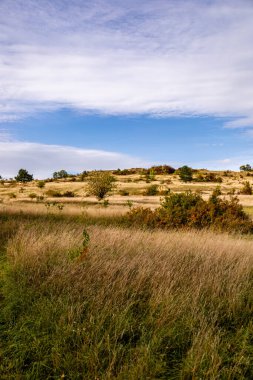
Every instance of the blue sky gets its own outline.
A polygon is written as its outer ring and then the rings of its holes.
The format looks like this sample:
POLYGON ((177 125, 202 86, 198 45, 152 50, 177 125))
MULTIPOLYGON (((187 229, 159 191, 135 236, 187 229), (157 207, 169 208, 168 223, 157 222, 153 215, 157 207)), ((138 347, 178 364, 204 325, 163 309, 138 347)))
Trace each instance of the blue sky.
POLYGON ((13 177, 20 167, 25 167, 37 177, 47 177, 54 171, 63 168, 71 172, 78 172, 82 170, 140 166, 165 163, 177 166, 185 164, 213 169, 237 169, 243 163, 253 163, 253 48, 253 2, 244 0, 205 1, 195 0, 148 0, 144 2, 111 0, 80 1, 19 0, 1 0, 0 5, 0 174, 6 177, 13 177))

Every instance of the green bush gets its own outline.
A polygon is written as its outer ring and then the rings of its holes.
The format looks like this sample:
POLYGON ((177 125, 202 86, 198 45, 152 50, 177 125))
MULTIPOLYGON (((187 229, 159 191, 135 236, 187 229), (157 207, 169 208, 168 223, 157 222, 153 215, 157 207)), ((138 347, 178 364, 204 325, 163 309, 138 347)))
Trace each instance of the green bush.
POLYGON ((37 187, 41 189, 45 187, 45 181, 40 180, 40 181, 37 182, 37 187))
POLYGON ((252 195, 253 192, 252 187, 249 182, 250 181, 246 181, 244 184, 243 188, 241 189, 240 194, 248 195, 252 195))
POLYGON ((179 175, 180 179, 184 182, 188 182, 192 181, 193 177, 193 169, 185 165, 186 166, 180 167, 177 171, 177 172, 179 175))
POLYGON ((195 181, 200 182, 212 182, 221 183, 223 181, 221 177, 216 175, 217 174, 213 173, 209 172, 211 173, 199 173, 196 178, 195 181))
POLYGON ((171 228, 195 228, 199 229, 208 228, 221 231, 248 233, 253 233, 253 223, 249 216, 244 211, 242 206, 240 206, 236 197, 231 197, 230 200, 221 199, 219 189, 216 189, 208 200, 204 200, 200 195, 189 191, 184 193, 175 193, 165 197, 161 203, 161 207, 153 211, 151 209, 139 207, 131 210, 127 213, 127 218, 131 225, 146 227, 171 228))
POLYGON ((52 189, 49 189, 45 194, 49 197, 61 197, 62 195, 60 192, 52 189))
POLYGON ((73 197, 75 196, 74 192, 70 191, 66 191, 63 193, 60 192, 52 189, 49 189, 46 193, 47 196, 50 197, 73 197))
POLYGON ((151 185, 146 189, 145 194, 145 195, 150 196, 154 196, 158 194, 158 185, 154 185, 156 184, 152 185, 151 185))

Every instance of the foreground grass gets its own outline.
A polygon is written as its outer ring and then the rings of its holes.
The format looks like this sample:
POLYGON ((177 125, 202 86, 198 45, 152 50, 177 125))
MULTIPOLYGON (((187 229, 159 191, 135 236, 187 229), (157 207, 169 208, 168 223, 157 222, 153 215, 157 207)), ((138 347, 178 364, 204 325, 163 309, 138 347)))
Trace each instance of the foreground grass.
POLYGON ((57 218, 34 218, 21 216, 14 221, 11 217, 2 218, 0 232, 1 246, 0 378, 12 379, 117 379, 253 379, 252 349, 253 333, 253 241, 205 232, 149 232, 105 226, 88 226, 91 241, 88 254, 81 257, 83 224, 81 220, 57 218))

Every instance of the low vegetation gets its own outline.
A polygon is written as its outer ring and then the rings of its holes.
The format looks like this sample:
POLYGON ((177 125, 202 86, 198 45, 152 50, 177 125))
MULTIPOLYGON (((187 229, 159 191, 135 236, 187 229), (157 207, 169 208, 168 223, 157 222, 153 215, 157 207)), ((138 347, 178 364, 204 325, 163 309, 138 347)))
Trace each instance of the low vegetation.
POLYGON ((198 194, 190 192, 182 193, 172 193, 165 197, 160 207, 154 210, 140 206, 132 209, 128 214, 127 217, 131 225, 146 227, 171 228, 190 228, 205 229, 209 228, 220 231, 238 232, 245 233, 253 233, 253 223, 249 215, 244 212, 243 208, 238 202, 238 198, 231 196, 230 200, 221 199, 219 187, 212 194, 208 200, 205 200, 198 194))
POLYGON ((250 181, 246 181, 243 186, 243 187, 240 192, 242 194, 248 195, 252 195, 253 191, 252 187, 249 182, 250 181))

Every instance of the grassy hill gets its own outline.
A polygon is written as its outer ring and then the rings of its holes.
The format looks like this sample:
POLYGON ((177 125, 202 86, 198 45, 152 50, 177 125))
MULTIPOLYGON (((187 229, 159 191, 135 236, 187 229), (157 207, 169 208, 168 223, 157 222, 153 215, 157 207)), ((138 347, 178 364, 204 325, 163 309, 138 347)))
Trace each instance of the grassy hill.
MULTIPOLYGON (((253 240, 251 234, 242 235, 238 233, 229 234, 202 230, 151 229, 129 223, 126 213, 136 205, 157 209, 161 196, 134 195, 130 192, 143 191, 150 185, 164 186, 168 184, 174 194, 187 188, 202 191, 202 197, 207 198, 218 183, 203 183, 195 181, 185 184, 180 181, 177 174, 157 176, 148 183, 137 174, 116 176, 117 186, 109 196, 107 205, 86 194, 86 181, 69 179, 47 182, 44 188, 38 188, 36 181, 23 185, 9 182, 3 184, 0 190, 2 201, 0 208, 0 379, 78 379, 103 380, 120 379, 124 380, 169 379, 253 379, 252 349, 253 327, 253 300, 252 296, 253 276, 253 240), (45 194, 51 189, 59 193, 74 192, 74 197, 49 197, 45 194), (29 193, 35 193, 44 199, 29 198, 29 193), (128 189, 130 195, 121 195, 121 189, 128 189), (88 233, 90 240, 84 240, 88 233)), ((221 197, 230 198, 231 186, 238 192, 250 177, 240 173, 222 176, 221 197)), ((239 195, 239 201, 250 209, 251 195, 239 195)))

